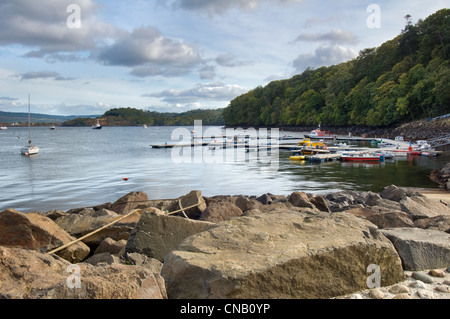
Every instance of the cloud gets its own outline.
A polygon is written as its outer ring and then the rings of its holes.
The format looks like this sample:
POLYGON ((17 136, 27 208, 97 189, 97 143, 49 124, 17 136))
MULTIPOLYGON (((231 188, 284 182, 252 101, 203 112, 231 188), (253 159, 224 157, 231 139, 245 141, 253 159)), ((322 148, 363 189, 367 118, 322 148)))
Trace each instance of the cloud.
POLYGON ((301 73, 307 68, 315 68, 317 67, 334 65, 351 59, 356 57, 359 53, 355 50, 351 49, 338 45, 325 46, 324 45, 319 47, 312 53, 308 53, 299 55, 293 62, 294 67, 296 72, 301 73))
POLYGON ((315 42, 328 42, 336 44, 342 43, 351 44, 355 44, 359 42, 358 37, 354 34, 350 32, 341 30, 334 30, 324 33, 304 33, 299 35, 294 41, 315 42))
POLYGON ((214 66, 206 65, 199 70, 199 75, 201 79, 206 80, 211 80, 215 78, 216 74, 216 69, 214 66))
POLYGON ((166 90, 156 93, 142 95, 146 97, 154 97, 161 98, 163 102, 174 104, 185 104, 197 102, 201 100, 212 101, 229 101, 246 92, 247 90, 237 85, 226 85, 220 82, 213 82, 215 83, 202 84, 198 84, 193 88, 185 90, 166 90))
POLYGON ((236 67, 248 65, 252 64, 252 62, 240 61, 233 55, 231 54, 226 53, 224 54, 220 54, 215 60, 216 63, 221 66, 228 67, 236 67))
POLYGON ((206 12, 210 14, 222 14, 231 9, 236 8, 242 10, 255 10, 263 3, 279 2, 280 3, 301 2, 304 0, 237 0, 175 0, 171 2, 174 8, 180 8, 188 10, 195 10, 202 11, 206 12))
POLYGON ((16 101, 19 99, 10 97, 2 96, 4 97, 0 97, 0 102, 11 102, 16 101))
POLYGON ((98 56, 98 60, 108 65, 132 67, 131 74, 140 77, 154 76, 158 75, 169 76, 175 76, 187 74, 204 62, 197 49, 193 46, 178 40, 170 39, 164 36, 155 28, 149 26, 135 29, 134 31, 125 33, 113 44, 104 48, 98 56))
POLYGON ((101 41, 98 40, 107 37, 113 37, 116 31, 116 28, 108 24, 98 21, 95 14, 100 6, 91 0, 78 0, 77 3, 80 7, 82 14, 82 27, 78 29, 68 28, 67 21, 71 13, 67 13, 67 8, 74 0, 47 0, 43 1, 27 0, 2 0, 0 8, 0 45, 20 44, 29 47, 38 48, 28 54, 31 56, 43 56, 57 52, 75 52, 85 50, 91 50, 97 47, 101 41))
POLYGON ((21 81, 25 80, 42 79, 52 79, 58 81, 63 81, 74 80, 74 78, 68 78, 62 77, 59 73, 55 72, 47 71, 41 71, 37 72, 29 72, 19 75, 21 81))

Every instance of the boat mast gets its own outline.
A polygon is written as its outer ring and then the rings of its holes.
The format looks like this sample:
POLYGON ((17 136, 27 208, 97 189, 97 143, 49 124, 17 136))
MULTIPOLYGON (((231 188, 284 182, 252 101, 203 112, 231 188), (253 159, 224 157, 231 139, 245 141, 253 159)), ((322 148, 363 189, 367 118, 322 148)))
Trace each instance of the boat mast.
POLYGON ((29 138, 28 142, 30 146, 32 142, 31 139, 31 125, 30 108, 30 95, 29 93, 28 100, 28 132, 29 138))

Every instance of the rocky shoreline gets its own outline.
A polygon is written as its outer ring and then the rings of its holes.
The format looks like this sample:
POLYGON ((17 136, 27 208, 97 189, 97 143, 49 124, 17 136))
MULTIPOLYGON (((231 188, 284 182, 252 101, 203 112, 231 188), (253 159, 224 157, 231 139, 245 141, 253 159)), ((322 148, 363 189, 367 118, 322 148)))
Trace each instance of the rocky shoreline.
POLYGON ((9 299, 279 299, 450 299, 450 209, 448 201, 431 199, 414 190, 390 185, 380 193, 345 191, 320 195, 295 192, 287 196, 268 194, 258 196, 222 196, 204 197, 199 190, 173 200, 149 200, 147 194, 140 192, 129 193, 114 202, 93 207, 59 211, 24 213, 9 208, 0 213, 0 298, 9 299))
MULTIPOLYGON (((426 120, 426 119, 414 121, 390 127, 388 127, 354 126, 338 126, 322 125, 320 129, 330 132, 335 135, 347 135, 350 133, 354 136, 362 136, 382 138, 389 138, 393 139, 397 136, 403 136, 405 140, 409 141, 426 140, 435 138, 450 133, 450 118, 444 118, 431 121, 426 120)), ((317 128, 317 126, 277 126, 282 132, 308 132, 317 128)))

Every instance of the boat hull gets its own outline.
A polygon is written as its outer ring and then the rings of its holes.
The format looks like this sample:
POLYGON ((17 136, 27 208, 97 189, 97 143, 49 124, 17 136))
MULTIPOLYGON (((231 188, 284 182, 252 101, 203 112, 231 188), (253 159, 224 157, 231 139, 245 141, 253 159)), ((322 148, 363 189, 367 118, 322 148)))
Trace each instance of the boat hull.
POLYGON ((341 156, 341 159, 344 161, 361 162, 378 162, 380 161, 380 157, 366 157, 348 156, 341 156))
POLYGON ((39 148, 37 147, 24 147, 21 149, 21 153, 24 155, 28 156, 35 155, 39 153, 39 148))

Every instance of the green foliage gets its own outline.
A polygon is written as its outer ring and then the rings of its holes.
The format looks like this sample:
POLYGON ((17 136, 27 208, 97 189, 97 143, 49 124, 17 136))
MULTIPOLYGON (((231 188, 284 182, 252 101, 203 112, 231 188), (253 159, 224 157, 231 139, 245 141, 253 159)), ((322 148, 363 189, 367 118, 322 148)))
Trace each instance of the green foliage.
MULTIPOLYGON (((114 108, 104 113, 101 117, 101 123, 110 126, 131 126, 142 125, 175 126, 182 126, 193 125, 194 120, 202 120, 202 125, 223 125, 222 109, 214 110, 194 110, 182 113, 163 113, 132 108, 114 108)), ((65 126, 88 126, 94 124, 96 120, 84 118, 78 118, 64 123, 65 126)))
POLYGON ((223 112, 223 117, 228 125, 274 126, 279 125, 315 125, 319 123, 338 126, 351 125, 387 126, 420 118, 427 118, 450 113, 450 9, 442 9, 425 19, 413 24, 409 20, 400 35, 376 48, 363 49, 357 59, 329 67, 322 67, 316 70, 308 69, 290 79, 272 82, 264 87, 259 87, 234 99, 223 112))

